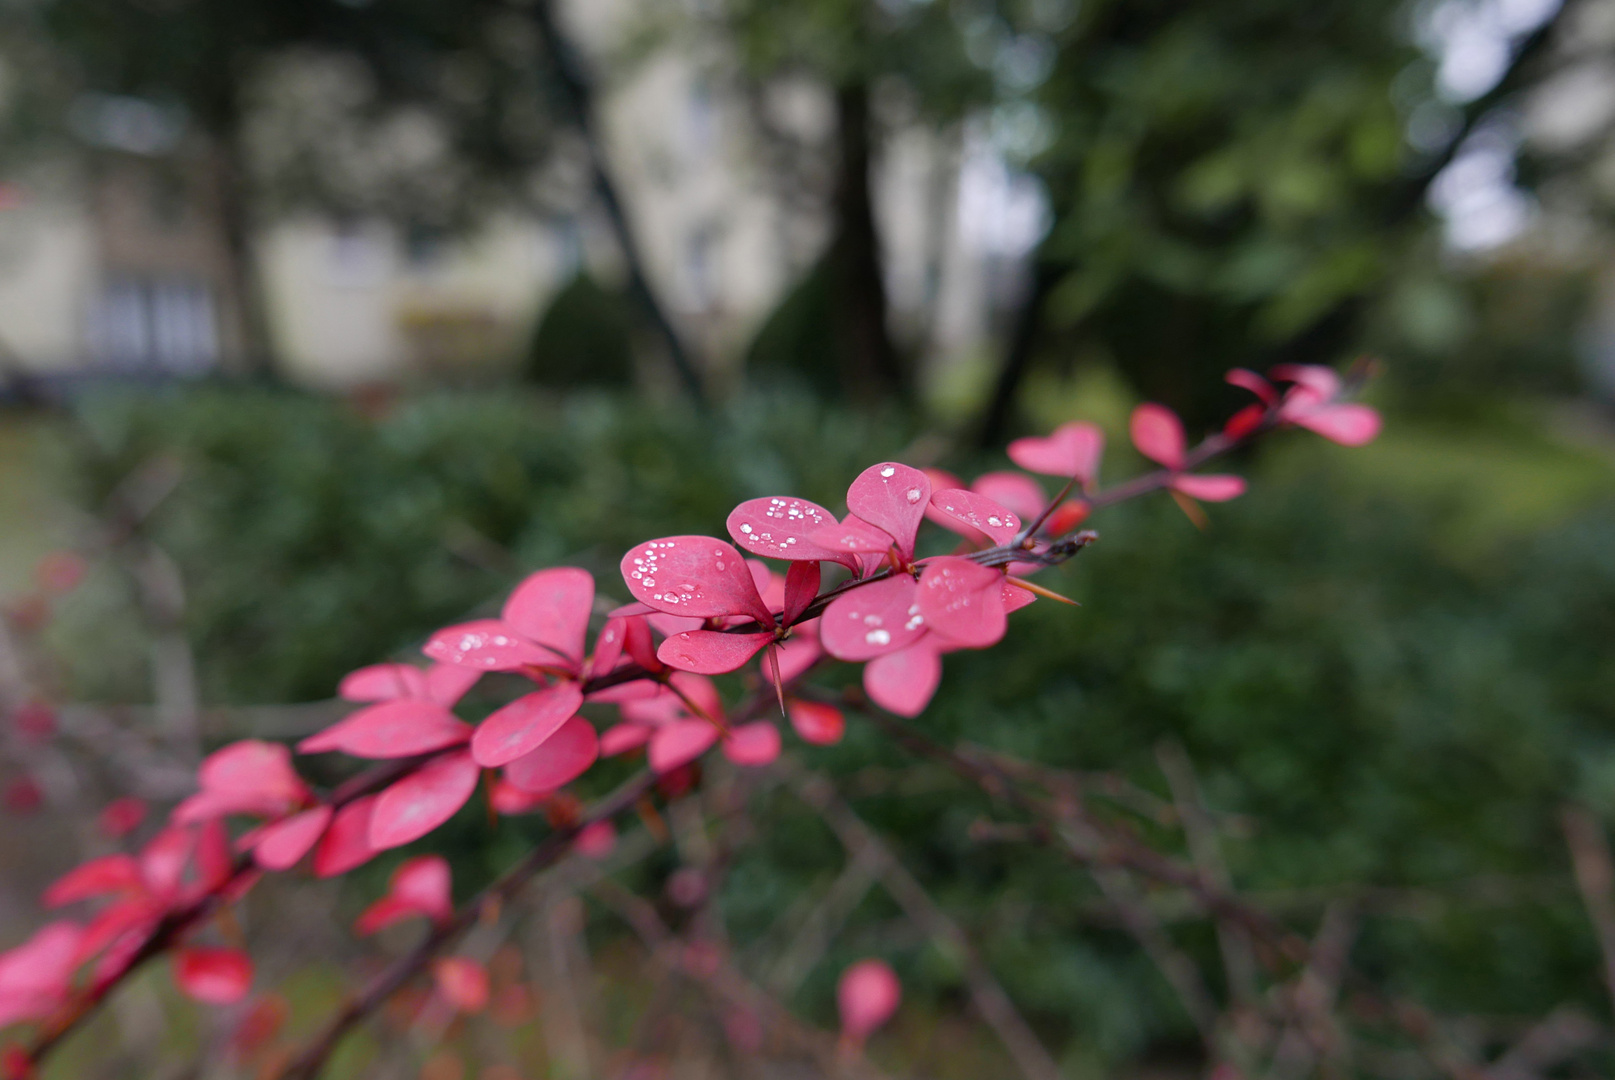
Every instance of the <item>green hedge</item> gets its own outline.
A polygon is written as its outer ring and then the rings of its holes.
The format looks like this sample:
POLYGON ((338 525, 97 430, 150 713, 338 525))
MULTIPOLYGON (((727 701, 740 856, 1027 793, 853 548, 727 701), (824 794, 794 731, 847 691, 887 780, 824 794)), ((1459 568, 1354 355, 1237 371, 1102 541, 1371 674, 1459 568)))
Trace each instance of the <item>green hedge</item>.
MULTIPOLYGON (((1119 770, 1164 793, 1154 747, 1168 737, 1186 746, 1214 807, 1232 823, 1227 853, 1240 886, 1267 897, 1311 933, 1327 894, 1353 897, 1365 917, 1355 957, 1368 972, 1442 1010, 1538 1017, 1569 998, 1599 1008, 1597 950, 1571 885, 1555 816, 1567 797, 1615 812, 1615 500, 1583 497, 1579 510, 1484 541, 1452 542, 1463 509, 1435 499, 1381 494, 1349 452, 1292 438, 1248 465, 1255 481, 1249 497, 1212 510, 1213 529, 1198 534, 1166 499, 1118 509, 1098 521, 1102 542, 1051 581, 1085 606, 1033 605, 992 653, 952 656, 926 728, 1069 767, 1119 770)), ((344 670, 408 649, 433 627, 490 604, 521 570, 564 561, 592 567, 610 593, 618 554, 635 539, 687 531, 721 532, 724 513, 741 498, 790 490, 838 508, 846 482, 867 462, 902 452, 916 432, 901 416, 862 417, 779 399, 753 398, 711 417, 592 398, 441 396, 402 401, 378 418, 339 403, 264 392, 201 390, 164 400, 105 399, 81 412, 101 457, 84 459, 78 481, 87 500, 157 452, 178 455, 184 477, 150 527, 186 571, 191 627, 208 695, 223 702, 327 697, 344 670)), ((1035 849, 971 841, 967 826, 993 809, 854 723, 844 744, 802 756, 856 786, 858 809, 897 840, 907 863, 975 934, 1011 992, 1074 1068, 1108 1069, 1121 1059, 1186 1042, 1192 1033, 1163 985, 1124 935, 1095 912, 1091 884, 1035 849)), ((784 794, 760 803, 760 841, 736 862, 722 899, 739 948, 756 942, 804 888, 823 887, 841 864, 837 844, 784 794)), ((895 908, 878 894, 864 904, 797 1004, 828 1018, 832 972, 859 952, 886 951, 919 998, 959 1001, 960 973, 917 938, 892 932, 895 908)), ((114 662, 130 646, 117 621, 87 607, 57 631, 73 637, 73 672, 87 692, 136 695, 139 664, 114 662)), ((491 842, 484 818, 473 814, 439 839, 469 874, 488 874, 535 825, 506 822, 491 842)), ((1202 927, 1182 923, 1179 939, 1214 967, 1215 947, 1202 927)))

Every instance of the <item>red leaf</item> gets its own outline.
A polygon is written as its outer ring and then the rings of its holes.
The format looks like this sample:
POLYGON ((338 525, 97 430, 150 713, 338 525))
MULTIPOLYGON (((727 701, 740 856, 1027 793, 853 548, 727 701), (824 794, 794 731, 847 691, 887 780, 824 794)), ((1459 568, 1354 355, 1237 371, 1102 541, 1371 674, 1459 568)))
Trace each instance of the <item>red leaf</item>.
POLYGON ((329 806, 321 806, 303 812, 266 827, 253 851, 254 859, 259 866, 268 870, 286 870, 296 865, 317 843, 332 819, 333 812, 329 806))
POLYGON ((391 874, 389 894, 365 910, 356 922, 356 931, 362 935, 368 935, 405 918, 420 915, 440 922, 452 916, 451 875, 447 861, 440 856, 432 855, 408 859, 391 874))
POLYGON ((583 693, 576 682, 564 681, 516 699, 488 716, 477 728, 471 740, 471 753, 478 765, 496 767, 516 759, 540 746, 578 711, 583 701, 583 693))
POLYGON ((820 621, 819 636, 825 651, 840 659, 852 661, 864 660, 904 648, 926 633, 925 620, 917 605, 917 584, 908 575, 897 575, 854 588, 830 603, 820 621))
POLYGON ((900 1004, 902 995, 901 986, 895 974, 887 964, 877 959, 866 959, 853 964, 842 974, 837 986, 837 1001, 843 1033, 853 1041, 860 1043, 890 1019, 900 1004))
POLYGON ((574 780, 589 768, 599 756, 600 744, 593 726, 581 716, 573 716, 536 749, 508 763, 503 771, 506 779, 517 788, 531 792, 545 792, 554 790, 574 780))
POLYGON ((1172 478, 1170 487, 1190 497, 1210 502, 1229 501, 1242 495, 1246 489, 1246 483, 1241 477, 1230 475, 1210 475, 1182 474, 1172 478))
POLYGON ((386 701, 401 698, 418 698, 426 696, 426 682, 424 672, 410 665, 397 663, 386 663, 364 667, 351 672, 340 681, 338 695, 345 700, 357 702, 369 702, 386 701))
POLYGON ((864 667, 863 684, 871 700, 892 713, 911 718, 923 711, 936 691, 941 677, 941 659, 928 638, 907 649, 874 659, 864 667))
POLYGON ((782 619, 782 626, 792 626, 805 610, 817 597, 821 581, 821 566, 816 562, 792 563, 786 575, 782 619))
POLYGON ((89 860, 61 877, 46 889, 42 898, 46 907, 56 907, 88 898, 113 893, 141 893, 145 891, 145 882, 135 859, 127 854, 113 854, 89 860))
POLYGON ((648 671, 655 673, 662 671, 662 665, 656 657, 649 621, 643 616, 628 618, 623 648, 633 661, 648 671))
POLYGON ((616 829, 609 819, 592 823, 580 830, 574 842, 574 850, 585 857, 596 859, 605 858, 614 849, 616 840, 616 829))
POLYGON ((1010 459, 1022 468, 1035 473, 1063 477, 1075 477, 1084 485, 1090 485, 1096 480, 1104 443, 1104 434, 1096 425, 1077 421, 1062 425, 1047 437, 1026 437, 1011 442, 1006 450, 1010 459))
POLYGON ((482 671, 501 670, 516 670, 528 665, 546 666, 565 662, 561 656, 528 639, 506 623, 498 620, 479 620, 443 628, 433 635, 422 649, 425 655, 440 662, 475 668, 482 671))
POLYGON ((839 561, 853 567, 845 553, 827 547, 811 538, 818 529, 835 523, 835 517, 825 509, 809 501, 793 497, 768 497, 749 500, 738 505, 729 515, 726 522, 727 530, 738 546, 754 554, 787 560, 839 561))
POLYGON ((651 540, 632 547, 621 561, 621 573, 632 596, 651 607, 676 616, 705 618, 728 615, 746 615, 769 627, 775 624, 772 615, 763 604, 746 561, 731 545, 710 537, 687 535, 651 540))
POLYGON ((559 567, 540 571, 529 576, 511 593, 502 610, 503 621, 534 641, 580 664, 584 655, 585 637, 596 588, 591 574, 579 568, 559 567))
POLYGON ((231 849, 229 835, 221 819, 213 819, 203 824, 198 831, 193 858, 196 878, 191 888, 196 895, 204 895, 222 887, 234 874, 234 860, 231 849))
POLYGON ((723 739, 723 752, 731 761, 744 766, 761 766, 769 764, 778 758, 781 748, 781 739, 777 728, 769 721, 757 721, 733 728, 728 736, 723 739))
POLYGON ((675 635, 664 641, 657 651, 657 658, 668 666, 684 671, 708 675, 727 673, 738 669, 775 639, 772 633, 739 634, 702 630, 694 630, 675 635))
POLYGON ((1170 469, 1179 469, 1183 466, 1186 444, 1182 423, 1175 413, 1161 405, 1147 403, 1137 407, 1130 418, 1130 433, 1133 443, 1142 455, 1170 469))
POLYGON ((101 832, 110 839, 120 839, 132 832, 143 822, 147 814, 147 804, 142 800, 133 796, 124 796, 114 800, 106 806, 98 816, 98 824, 101 832))
POLYGON ((178 951, 174 958, 172 969, 176 985, 188 996, 202 1003, 218 1005, 232 1004, 244 998, 250 990, 253 977, 253 966, 246 954, 236 949, 188 947, 178 951))
POLYGON ((1017 535, 1023 522, 1016 514, 989 498, 967 490, 953 489, 934 493, 931 500, 933 506, 949 517, 990 538, 997 544, 1007 543, 1017 535))
POLYGON ((898 463, 884 462, 871 467, 860 474, 849 487, 847 501, 849 512, 890 534, 905 557, 912 557, 917 530, 926 510, 931 492, 930 482, 923 472, 898 463))
POLYGON ((958 557, 946 556, 929 561, 922 573, 916 593, 916 604, 930 630, 963 647, 984 648, 1003 638, 1007 626, 1002 593, 1003 572, 958 557))
POLYGON ((457 1010, 467 1013, 476 1013, 486 1007, 489 997, 489 981, 485 968, 477 961, 464 957, 439 958, 433 965, 433 973, 438 988, 443 998, 457 1010))
POLYGON ((383 850, 403 845, 429 833, 448 820, 467 802, 475 790, 480 774, 477 764, 467 752, 455 751, 428 763, 412 774, 394 783, 377 797, 369 827, 369 843, 375 850, 383 850))
POLYGON ((719 739, 720 734, 717 728, 705 719, 678 720, 654 730, 649 743, 648 758, 653 770, 659 773, 669 772, 699 757, 719 739))
POLYGON ((792 699, 788 704, 788 715, 795 732, 806 742, 817 745, 832 745, 838 743, 844 735, 845 721, 843 713, 833 706, 823 703, 792 699))
POLYGON ((361 758, 386 759, 412 756, 464 743, 472 736, 472 726, 459 720, 443 706, 428 700, 406 698, 385 702, 359 710, 323 731, 304 739, 298 746, 299 752, 305 754, 339 751, 361 758))
POLYGON ((369 840, 370 825, 377 796, 365 796, 347 804, 337 811, 315 851, 313 868, 317 877, 327 878, 345 873, 368 861, 377 853, 369 840))

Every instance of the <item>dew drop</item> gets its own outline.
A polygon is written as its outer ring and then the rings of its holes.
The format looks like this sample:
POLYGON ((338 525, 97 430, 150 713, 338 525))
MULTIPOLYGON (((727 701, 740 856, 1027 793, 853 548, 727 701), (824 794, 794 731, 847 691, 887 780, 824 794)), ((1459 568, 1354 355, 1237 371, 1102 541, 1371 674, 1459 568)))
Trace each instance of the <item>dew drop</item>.
POLYGON ((881 646, 889 644, 891 640, 891 636, 889 632, 883 629, 876 629, 868 632, 865 637, 867 643, 872 645, 881 646))
POLYGON ((880 475, 884 478, 891 478, 895 473, 895 468, 892 466, 887 466, 882 469, 880 475))
POLYGON ((918 489, 910 489, 906 494, 907 501, 910 503, 916 503, 920 500, 921 494, 918 489))

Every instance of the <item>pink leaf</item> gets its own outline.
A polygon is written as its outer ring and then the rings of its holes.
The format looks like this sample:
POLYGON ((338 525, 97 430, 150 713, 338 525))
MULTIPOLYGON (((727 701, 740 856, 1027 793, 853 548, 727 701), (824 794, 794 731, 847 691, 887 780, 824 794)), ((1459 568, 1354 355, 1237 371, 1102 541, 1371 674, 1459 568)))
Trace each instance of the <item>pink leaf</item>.
POLYGON ((1000 471, 980 475, 970 486, 970 490, 991 499, 1014 512, 1025 520, 1035 518, 1047 503, 1048 497, 1038 482, 1022 473, 1007 471, 1000 471))
POLYGON ((648 758, 652 769, 658 773, 668 772, 699 757, 717 741, 720 735, 718 729, 706 719, 677 720, 659 728, 653 733, 649 743, 648 758))
POLYGON ((589 824, 580 830, 574 842, 574 849, 586 858, 602 859, 609 855, 616 845, 616 831, 612 822, 607 819, 589 824))
POLYGON ((1019 466, 1031 472, 1065 478, 1074 476, 1084 485, 1091 485, 1096 479, 1104 444, 1104 434, 1096 425, 1077 421, 1062 425, 1047 437, 1026 437, 1011 442, 1007 449, 1008 456, 1019 466))
POLYGON ((195 843, 195 833, 190 829, 172 826, 160 832, 145 844, 138 857, 142 877, 148 892, 160 897, 166 897, 178 889, 195 843))
POLYGON ((1015 579, 1006 577, 1002 585, 1001 592, 1004 604, 1006 615, 1025 607, 1034 602, 1037 598, 1032 592, 1013 583, 1015 579))
POLYGON ((345 873, 370 860, 377 853, 369 840, 370 825, 377 796, 365 796, 351 802, 337 810, 329 827, 316 847, 313 864, 316 877, 327 878, 345 873))
POLYGON ((1258 397, 1264 406, 1270 406, 1278 400, 1278 395, 1274 387, 1266 378, 1251 370, 1242 368, 1233 368, 1226 373, 1225 382, 1246 389, 1258 397))
MULTIPOLYGON (((256 740, 245 740, 224 747, 205 758, 199 769, 200 786, 209 799, 199 801, 225 812, 278 816, 300 803, 308 794, 308 789, 292 768, 290 750, 283 745, 256 740)), ((176 809, 175 819, 182 822, 216 815, 183 816, 180 809, 176 809)))
POLYGON ((471 667, 481 671, 517 670, 527 665, 546 666, 564 662, 564 658, 528 639, 504 622, 496 620, 478 620, 444 628, 433 635, 421 650, 427 657, 443 663, 471 667))
POLYGON ((382 850, 403 845, 429 833, 448 820, 468 801, 476 787, 480 774, 477 764, 465 751, 455 751, 428 763, 412 774, 396 782, 380 794, 375 803, 369 827, 369 842, 374 849, 382 850))
POLYGON ((426 687, 423 673, 413 666, 397 663, 373 665, 355 670, 340 680, 338 695, 347 701, 364 702, 386 701, 400 698, 425 696, 426 687))
POLYGON ((709 675, 727 673, 738 669, 775 639, 772 633, 739 634, 702 630, 692 630, 669 637, 658 649, 657 656, 662 663, 680 670, 709 675))
POLYGON ((480 677, 480 672, 475 669, 452 664, 434 663, 427 671, 425 677, 425 698, 447 708, 456 704, 480 677))
POLYGON ((917 530, 926 510, 931 492, 930 480, 919 470, 894 462, 884 462, 864 470, 849 487, 847 501, 849 512, 890 534, 905 557, 912 557, 917 530))
POLYGON ((1338 396, 1341 388, 1340 378, 1333 369, 1320 365, 1286 364, 1273 367, 1269 372, 1270 376, 1281 381, 1291 382, 1303 389, 1317 401, 1329 401, 1338 396))
POLYGON ((672 687, 683 694, 695 708, 698 714, 704 714, 704 718, 722 720, 724 716, 723 702, 715 684, 710 678, 694 673, 676 672, 670 678, 672 687))
POLYGON ((236 949, 188 947, 177 952, 172 966, 175 982, 186 995, 200 1002, 217 1005, 231 1004, 244 998, 250 990, 254 968, 246 954, 236 949))
POLYGON ((78 925, 67 921, 57 921, 45 925, 19 946, 0 954, 0 1000, 13 996, 43 998, 48 1009, 53 999, 65 993, 72 975, 84 955, 82 947, 84 932, 78 925))
POLYGON ((445 1000, 461 1013, 476 1013, 486 1007, 489 997, 489 980, 485 968, 475 960, 464 957, 439 958, 433 965, 433 973, 439 992, 445 1000))
POLYGON ((837 986, 837 1002, 843 1033, 855 1043, 860 1043, 892 1017, 901 1002, 901 986, 895 974, 887 964, 877 959, 865 959, 852 965, 842 974, 837 986))
POLYGON ((360 936, 369 936, 397 923, 423 915, 415 907, 390 895, 378 899, 363 910, 356 920, 354 926, 355 933, 360 936))
POLYGON ((747 615, 767 626, 775 625, 773 617, 762 602, 746 562, 731 545, 709 537, 686 535, 648 541, 631 548, 620 563, 626 585, 635 598, 658 610, 679 616, 705 618, 728 615, 747 615))
POLYGON ((362 709, 323 731, 302 741, 297 749, 304 754, 339 751, 367 759, 387 759, 412 756, 460 744, 471 738, 472 727, 459 720, 443 706, 431 701, 407 698, 385 702, 362 709))
POLYGON ((565 681, 518 698, 494 712, 477 727, 471 742, 471 752, 477 763, 488 768, 503 765, 537 748, 578 711, 583 701, 582 691, 575 682, 565 681))
POLYGON ((727 530, 738 546, 754 554, 786 560, 823 560, 848 562, 845 553, 827 547, 811 538, 818 529, 835 523, 835 517, 823 508, 809 501, 793 497, 767 497, 741 502, 729 515, 726 522, 727 530))
POLYGON ((303 812, 267 827, 262 832, 253 852, 254 859, 259 866, 268 870, 286 870, 297 864, 307 852, 313 848, 323 834, 334 813, 329 806, 321 806, 303 812))
POLYGON ((583 659, 587 626, 592 608, 595 590, 593 578, 587 571, 578 568, 560 567, 540 571, 529 576, 514 590, 502 609, 503 621, 540 645, 549 648, 578 664, 583 659))
POLYGON ((140 893, 145 891, 145 883, 136 860, 127 854, 113 854, 89 860, 61 877, 46 889, 43 895, 44 906, 53 908, 84 899, 111 893, 140 893))
POLYGON ((613 618, 608 620, 597 637, 591 663, 591 674, 598 675, 608 673, 614 669, 622 655, 627 632, 627 618, 613 618))
POLYGON ((777 758, 781 750, 781 739, 777 728, 769 721, 757 721, 733 728, 728 736, 723 739, 723 751, 726 757, 738 765, 755 767, 769 764, 777 758))
POLYGON ((989 537, 997 544, 1008 543, 1019 532, 1022 522, 1016 514, 989 498, 967 490, 955 489, 935 492, 931 500, 932 505, 950 517, 989 537))
POLYGON ((618 755, 645 744, 650 739, 652 728, 646 725, 628 722, 616 725, 610 728, 599 738, 599 755, 608 757, 618 755))
POLYGON ((539 747, 505 765, 504 775, 510 783, 520 789, 531 792, 551 791, 571 782, 588 769, 599 756, 600 745, 594 727, 580 715, 568 720, 539 747))
POLYGON ((516 787, 507 780, 501 777, 494 784, 489 794, 489 803, 494 812, 501 816, 510 816, 530 813, 542 808, 547 804, 552 793, 548 792, 527 792, 516 787))
POLYGON ((916 604, 930 630, 963 647, 984 648, 1003 638, 1007 626, 1002 593, 1003 572, 957 557, 948 556, 935 559, 927 564, 919 581, 916 604))
POLYGON ((391 879, 391 893, 437 921, 447 920, 453 913, 451 898, 451 875, 448 863, 441 855, 418 856, 405 861, 394 872, 391 879))
POLYGON ((1374 440, 1380 431, 1382 423, 1379 413, 1371 407, 1352 403, 1329 405, 1309 410, 1298 410, 1292 415, 1281 412, 1285 419, 1342 445, 1353 447, 1364 445, 1374 440))
POLYGON ((845 727, 845 719, 841 711, 833 706, 822 703, 793 699, 788 701, 788 715, 794 730, 806 742, 817 745, 834 745, 843 738, 845 727))
POLYGON ((875 563, 883 561, 885 554, 897 544, 895 540, 883 530, 851 514, 839 523, 828 524, 812 535, 817 543, 840 552, 843 563, 866 570, 866 559, 855 559, 855 555, 877 556, 875 563))
POLYGON ((1246 484, 1242 477, 1230 475, 1216 474, 1210 475, 1182 474, 1172 478, 1170 485, 1172 489, 1194 498, 1210 502, 1222 502, 1237 498, 1245 492, 1246 484))
POLYGON ((911 718, 922 712, 933 696, 940 682, 942 666, 939 654, 927 639, 907 649, 871 660, 864 668, 863 684, 871 700, 893 714, 911 718))
POLYGON ((1161 405, 1147 403, 1137 407, 1131 416, 1130 425, 1131 438, 1140 453, 1166 467, 1174 470, 1182 467, 1185 455, 1186 441, 1181 422, 1175 413, 1161 405))
POLYGON ((821 568, 817 562, 799 562, 791 565, 786 575, 782 619, 782 626, 792 626, 805 610, 817 597, 821 581, 821 568))
POLYGON ((917 605, 917 584, 908 575, 898 575, 852 589, 832 602, 820 620, 820 638, 825 650, 837 658, 852 661, 864 660, 904 648, 926 633, 925 621, 917 605))

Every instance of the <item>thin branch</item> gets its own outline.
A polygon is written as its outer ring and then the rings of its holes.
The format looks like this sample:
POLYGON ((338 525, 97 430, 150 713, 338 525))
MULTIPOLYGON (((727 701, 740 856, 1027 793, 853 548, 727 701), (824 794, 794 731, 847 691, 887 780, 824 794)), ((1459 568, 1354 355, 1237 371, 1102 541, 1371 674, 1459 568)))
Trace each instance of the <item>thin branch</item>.
POLYGON ((878 835, 837 795, 832 784, 823 776, 795 774, 792 782, 800 798, 819 812, 849 852, 877 860, 882 884, 907 914, 936 941, 946 944, 963 962, 966 981, 974 1006, 995 1033, 1028 1080, 1061 1080, 1061 1071, 956 923, 936 904, 921 884, 908 872, 878 835))
POLYGON ((1562 810, 1561 821, 1572 859, 1575 878, 1602 952, 1606 988, 1615 1004, 1615 868, 1606 836, 1597 819, 1586 808, 1568 803, 1562 810))
POLYGON ((556 829, 509 870, 446 921, 435 927, 415 948, 376 977, 359 995, 348 1002, 282 1073, 282 1080, 315 1080, 342 1039, 400 989, 422 973, 441 950, 450 945, 480 919, 506 905, 535 875, 552 865, 569 851, 571 842, 585 826, 612 819, 632 807, 652 786, 655 776, 647 769, 632 777, 581 817, 576 823, 556 829))

